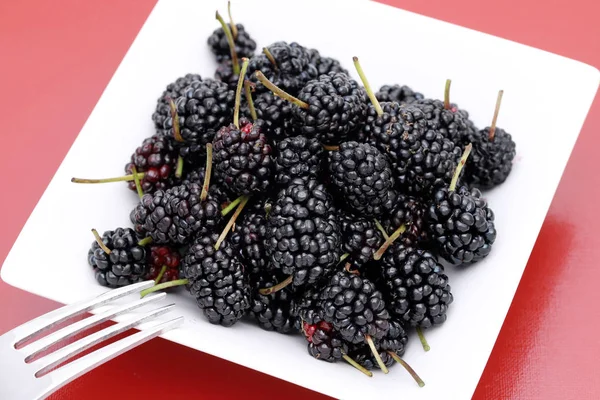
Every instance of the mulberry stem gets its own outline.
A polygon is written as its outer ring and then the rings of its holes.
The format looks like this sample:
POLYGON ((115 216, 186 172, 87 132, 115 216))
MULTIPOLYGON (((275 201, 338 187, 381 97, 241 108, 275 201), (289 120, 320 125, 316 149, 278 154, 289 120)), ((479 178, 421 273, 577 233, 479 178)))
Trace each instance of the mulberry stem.
POLYGON ((162 283, 151 287, 140 292, 140 294, 142 298, 151 293, 161 290, 169 288, 174 287, 185 285, 189 283, 189 279, 178 279, 180 280, 175 280, 167 282, 162 283))
POLYGON ((352 265, 349 262, 345 264, 344 270, 350 274, 357 276, 360 275, 359 271, 357 270, 351 270, 352 265))
POLYGON ((140 240, 138 243, 139 246, 145 246, 152 243, 153 241, 152 237, 148 236, 140 240))
POLYGON ((383 373, 388 374, 389 372, 388 368, 385 365, 382 360, 378 350, 376 348, 371 337, 368 335, 366 335, 366 340, 379 366, 383 373))
POLYGON ((166 271, 167 267, 166 265, 163 265, 156 279, 155 280, 155 285, 158 285, 163 276, 166 271))
POLYGON ((339 146, 337 145, 323 145, 323 149, 327 151, 339 151, 339 146))
POLYGON ((252 96, 251 84, 252 83, 246 80, 244 83, 245 93, 249 108, 252 119, 255 121, 258 119, 252 96))
POLYGON ((309 104, 297 98, 292 96, 279 88, 267 79, 261 71, 257 71, 255 74, 258 80, 266 87, 270 90, 276 95, 291 103, 296 105, 301 108, 305 109, 309 109, 309 104))
POLYGON ((167 99, 169 103, 172 121, 172 124, 174 133, 174 137, 177 142, 184 142, 184 138, 181 135, 179 121, 176 104, 174 102, 172 98, 168 97, 167 99))
POLYGON ((228 214, 241 202, 244 197, 245 196, 240 196, 230 203, 226 208, 222 209, 221 214, 222 216, 226 216, 228 214))
POLYGON ((417 326, 416 330, 420 340, 423 348, 425 352, 426 352, 430 351, 430 347, 425 337, 421 328, 417 326))
POLYGON ((182 157, 180 156, 178 156, 176 167, 175 176, 177 179, 181 178, 183 173, 184 161, 182 157))
POLYGON ((277 292, 283 289, 292 283, 293 279, 293 275, 291 275, 283 281, 273 286, 259 289, 259 293, 263 295, 269 295, 273 293, 277 292))
MULTIPOLYGON (((128 175, 111 178, 96 179, 78 178, 74 178, 76 177, 71 178, 71 182, 76 183, 91 184, 106 183, 126 181, 131 181, 135 179, 133 173, 128 175)), ((136 174, 139 179, 143 179, 146 173, 138 173, 136 174)))
POLYGON ((456 168, 451 182, 449 187, 449 191, 454 191, 456 188, 460 174, 463 168, 472 149, 472 145, 470 142, 470 144, 466 146, 462 156, 456 168))
POLYGON ((385 240, 388 240, 389 238, 389 236, 382 225, 381 224, 376 218, 374 221, 376 226, 382 234, 385 240))
POLYGON ((212 169, 212 144, 208 143, 206 146, 207 159, 206 160, 205 176, 204 179, 203 186, 200 198, 201 201, 205 201, 207 197, 209 188, 210 180, 212 169))
POLYGON ((369 377, 372 377, 373 375, 371 371, 369 371, 355 361, 347 355, 343 354, 342 356, 345 361, 364 374, 369 377))
POLYGON ((450 101, 450 93, 451 81, 452 80, 448 79, 446 81, 444 93, 444 107, 447 111, 448 110, 451 108, 450 101))
POLYGON ((350 254, 348 253, 344 253, 340 258, 338 264, 338 265, 340 264, 350 256, 350 254))
POLYGON ((393 359, 404 367, 409 373, 417 383, 419 387, 424 387, 425 385, 424 381, 423 381, 410 365, 407 363, 394 352, 390 351, 388 351, 388 353, 393 359))
POLYGON ((370 99, 379 117, 383 114, 383 111, 380 104, 375 95, 373 91, 359 62, 358 57, 354 56, 353 60, 355 67, 364 86, 368 96, 370 99))
POLYGON ((108 255, 112 254, 111 253, 111 250, 105 245, 96 229, 93 229, 91 230, 94 236, 96 241, 102 250, 108 255))
POLYGON ((390 236, 389 236, 379 249, 377 251, 374 255, 374 260, 378 260, 382 258, 383 254, 387 249, 395 240, 399 238, 402 233, 406 230, 406 226, 403 224, 390 236))
POLYGON ((137 193, 140 199, 144 196, 144 194, 137 171, 135 165, 132 165, 132 174, 134 178, 135 185, 137 193))
POLYGON ((235 50, 235 45, 233 36, 229 26, 225 22, 217 10, 216 13, 216 18, 220 23, 227 39, 230 49, 232 63, 233 71, 234 75, 238 75, 240 71, 239 63, 237 54, 235 50))
POLYGON ((276 71, 278 71, 278 66, 274 57, 268 48, 269 47, 263 47, 263 52, 268 59, 271 63, 275 70, 276 71))
POLYGON ((244 79, 248 65, 248 58, 242 58, 242 67, 239 73, 239 77, 236 92, 234 111, 234 118, 233 122, 235 126, 239 129, 239 116, 241 100, 241 95, 244 79))
POLYGON ((214 247, 217 251, 219 249, 221 244, 224 240, 234 224, 236 220, 247 203, 250 197, 249 195, 245 195, 238 206, 232 217, 227 224, 225 228, 219 237, 214 247))
POLYGON ((228 12, 230 23, 231 30, 234 41, 238 36, 238 31, 237 27, 234 22, 232 17, 231 8, 231 3, 232 2, 228 1, 228 12))
POLYGON ((490 141, 493 141, 495 136, 496 125, 499 112, 503 95, 503 90, 498 91, 498 95, 497 99, 494 113, 493 118, 489 132, 489 137, 488 137, 490 141))

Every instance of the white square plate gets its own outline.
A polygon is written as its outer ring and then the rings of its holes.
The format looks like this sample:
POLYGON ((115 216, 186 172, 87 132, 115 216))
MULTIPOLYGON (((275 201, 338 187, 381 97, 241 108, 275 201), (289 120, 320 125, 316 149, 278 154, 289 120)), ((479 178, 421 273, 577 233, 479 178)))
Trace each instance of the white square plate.
MULTIPOLYGON (((303 339, 267 332, 245 322, 228 329, 207 323, 191 298, 180 293, 169 296, 186 319, 184 328, 165 334, 165 338, 338 398, 402 397, 412 399, 470 399, 494 344, 567 161, 597 89, 600 75, 595 68, 546 52, 383 5, 367 2, 306 0, 301 3, 271 0, 234 2, 234 15, 256 39, 260 48, 278 40, 296 41, 340 60, 354 74, 351 57, 357 54, 374 88, 386 83, 404 83, 429 96, 441 98, 445 79, 453 78, 451 99, 470 112, 477 126, 489 126, 498 89, 506 90, 498 124, 514 135, 519 155, 507 183, 485 195, 496 214, 499 235, 491 255, 476 266, 458 271, 448 270, 455 299, 446 324, 427 333, 432 350, 425 354, 415 337, 410 343, 405 357, 427 383, 420 390, 401 367, 392 368, 388 377, 378 372, 371 380, 344 363, 332 365, 308 357, 303 339)), ((160 1, 149 17, 21 233, 1 271, 6 283, 66 304, 105 290, 96 283, 85 258, 92 239, 90 227, 102 231, 129 224, 129 213, 136 203, 136 196, 122 184, 76 185, 69 182, 72 176, 94 177, 119 176, 132 151, 153 131, 151 116, 158 97, 168 83, 191 71, 211 78, 216 66, 205 40, 218 25, 214 17, 217 7, 226 16, 226 1, 160 1)))

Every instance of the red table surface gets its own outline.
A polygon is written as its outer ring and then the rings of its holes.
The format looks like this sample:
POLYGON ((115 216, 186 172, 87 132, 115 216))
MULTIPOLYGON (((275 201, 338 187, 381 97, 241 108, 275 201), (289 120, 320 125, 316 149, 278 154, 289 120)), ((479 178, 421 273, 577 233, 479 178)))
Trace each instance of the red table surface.
MULTIPOLYGON (((154 4, 156 0, 121 1, 21 0, 0 2, 0 113, 3 123, 0 152, 0 175, 3 193, 0 197, 1 224, 0 261, 4 260, 20 230, 69 148, 154 4)), ((522 399, 600 399, 600 382, 596 366, 600 348, 598 294, 600 248, 597 238, 600 215, 595 201, 600 195, 600 176, 597 172, 597 149, 600 144, 600 101, 596 99, 568 165, 492 354, 475 393, 475 399, 517 398, 522 399)), ((54 395, 51 399, 104 399, 107 392, 114 398, 254 398, 278 395, 288 398, 322 397, 317 393, 158 338, 90 372, 54 395)), ((399 7, 534 46, 600 67, 600 3, 593 0, 506 0, 493 3, 476 0, 431 1, 386 0, 399 7)), ((13 288, 0 281, 0 334, 44 312, 57 308, 58 304, 13 288)), ((27 260, 23 260, 23 273, 27 274, 27 260)), ((570 99, 556 99, 557 111, 561 102, 570 99)))

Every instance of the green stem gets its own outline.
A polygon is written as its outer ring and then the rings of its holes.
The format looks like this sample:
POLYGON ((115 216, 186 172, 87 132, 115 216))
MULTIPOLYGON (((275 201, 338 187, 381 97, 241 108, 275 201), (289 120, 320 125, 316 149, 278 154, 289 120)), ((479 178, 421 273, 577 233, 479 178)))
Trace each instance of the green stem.
POLYGON ((425 352, 426 352, 430 351, 430 347, 425 337, 421 328, 417 326, 416 330, 423 348, 425 352))
POLYGON ((369 377, 372 377, 373 375, 371 371, 369 371, 355 361, 347 355, 343 354, 342 356, 345 361, 364 374, 369 377))
POLYGON ((236 91, 235 103, 234 108, 234 118, 233 122, 235 126, 239 129, 239 115, 241 100, 241 95, 244 79, 248 65, 249 60, 246 58, 242 58, 242 67, 239 76, 238 83, 236 91))
POLYGON ((156 279, 155 280, 155 285, 158 285, 164 275, 165 271, 166 273, 167 266, 165 265, 163 265, 156 279))
POLYGON ((238 35, 238 30, 236 25, 232 17, 231 8, 231 3, 232 2, 228 1, 228 12, 232 34, 234 40, 237 39, 238 35))
POLYGON ((496 126, 498 116, 500 108, 503 95, 503 90, 499 90, 497 100, 496 102, 495 109, 491 126, 489 132, 488 140, 493 141, 495 136, 496 126))
POLYGON ((253 121, 256 121, 258 118, 252 97, 251 88, 251 84, 247 79, 244 83, 245 93, 249 108, 253 121))
POLYGON ((338 265, 340 264, 350 256, 350 254, 348 253, 344 253, 340 258, 338 264, 338 265))
POLYGON ((293 282, 293 275, 291 275, 283 281, 273 286, 259 289, 259 293, 263 295, 268 295, 279 291, 283 289, 293 282))
POLYGON ((226 216, 228 214, 243 200, 244 196, 240 196, 233 201, 225 208, 221 211, 222 216, 226 216))
POLYGON ((419 387, 424 387, 425 385, 424 381, 422 380, 413 368, 394 352, 390 351, 388 351, 388 353, 393 359, 404 367, 409 373, 417 383, 419 387))
POLYGON ((385 240, 388 240, 389 238, 389 236, 382 225, 381 224, 376 218, 374 221, 376 226, 382 234, 385 240))
POLYGON ((242 200, 234 213, 232 217, 227 224, 225 228, 219 237, 214 247, 217 251, 219 249, 221 244, 234 224, 236 220, 247 203, 250 197, 249 195, 244 195, 242 200))
POLYGON ((132 174, 134 178, 135 185, 137 193, 140 199, 144 196, 143 188, 142 188, 141 184, 135 165, 132 165, 132 174))
POLYGON ((177 142, 184 142, 184 138, 181 135, 179 121, 176 104, 175 104, 171 97, 168 98, 171 113, 173 130, 174 134, 174 137, 177 142))
POLYGON ((275 70, 276 71, 278 71, 278 66, 274 57, 268 48, 269 47, 263 47, 263 52, 271 63, 275 70))
POLYGON ((202 191, 200 197, 201 201, 205 201, 208 195, 211 174, 212 172, 212 157, 213 159, 212 144, 207 142, 206 148, 206 152, 207 156, 206 163, 205 174, 202 191))
POLYGON ((374 343, 372 339, 369 335, 366 335, 366 340, 381 370, 386 374, 390 373, 388 369, 385 365, 382 360, 378 350, 376 348, 374 343))
POLYGON ((447 111, 448 110, 451 108, 450 99, 450 93, 451 81, 452 80, 448 79, 446 81, 444 93, 444 107, 447 111))
POLYGON ((389 236, 379 249, 377 251, 374 255, 374 259, 377 260, 381 259, 381 258, 383 254, 387 249, 402 233, 406 230, 406 226, 404 224, 398 228, 391 236, 389 236))
POLYGON ((240 68, 237 54, 235 50, 235 45, 232 33, 229 27, 225 22, 217 10, 216 14, 216 18, 220 23, 222 27, 228 42, 230 49, 233 71, 234 75, 238 75, 240 72, 240 68))
MULTIPOLYGON (((131 181, 135 179, 134 174, 130 174, 128 175, 111 178, 96 179, 78 178, 74 178, 76 177, 71 178, 71 182, 76 183, 90 184, 107 183, 127 181, 131 181)), ((138 173, 136 174, 139 179, 143 179, 146 173, 138 173)))
POLYGON ((145 246, 152 243, 153 241, 152 237, 148 236, 140 240, 138 243, 139 246, 145 246))
POLYGON ((449 191, 454 191, 456 188, 460 174, 463 168, 472 149, 472 144, 470 143, 471 144, 467 145, 459 162, 456 168, 451 182, 449 187, 449 191))
POLYGON ((102 240, 101 236, 99 234, 96 229, 93 229, 91 230, 94 236, 96 241, 102 250, 108 255, 112 254, 111 253, 111 250, 106 246, 102 240))
POLYGON ((364 86, 368 96, 372 103, 379 117, 383 114, 383 111, 380 104, 375 95, 359 62, 358 57, 353 57, 353 60, 355 67, 364 86))
POLYGON ((176 167, 175 176, 177 179, 181 178, 183 173, 184 161, 182 157, 180 156, 178 156, 176 167))
POLYGON ((190 282, 189 281, 188 279, 178 279, 180 280, 175 280, 159 284, 151 287, 140 292, 140 294, 142 298, 151 293, 161 290, 169 288, 174 287, 185 285, 190 282))
POLYGON ((296 105, 301 108, 305 109, 309 109, 309 104, 287 93, 275 85, 267 79, 261 71, 256 71, 255 73, 256 77, 262 84, 276 95, 291 103, 296 105))

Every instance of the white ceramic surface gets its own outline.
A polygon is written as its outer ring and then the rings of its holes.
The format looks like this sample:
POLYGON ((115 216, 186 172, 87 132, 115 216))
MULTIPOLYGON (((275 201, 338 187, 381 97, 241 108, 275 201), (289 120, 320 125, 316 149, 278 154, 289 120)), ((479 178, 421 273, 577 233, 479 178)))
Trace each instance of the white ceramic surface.
MULTIPOLYGON (((184 328, 165 334, 165 338, 338 398, 353 398, 466 399, 472 395, 495 341, 567 161, 597 89, 600 73, 594 68, 553 54, 376 3, 308 0, 301 2, 259 0, 234 2, 234 15, 257 40, 259 48, 277 40, 295 41, 320 50, 322 54, 338 58, 354 75, 351 58, 357 54, 375 89, 385 83, 405 83, 428 96, 441 97, 446 77, 453 79, 451 100, 469 111, 479 127, 489 125, 498 89, 506 90, 498 124, 513 134, 519 150, 512 174, 504 185, 485 194, 496 214, 498 237, 491 255, 475 267, 448 273, 455 298, 446 324, 427 333, 432 350, 425 354, 414 336, 404 356, 426 381, 426 386, 420 390, 401 367, 393 367, 388 377, 377 371, 371 380, 343 363, 334 366, 308 357, 303 339, 266 332, 249 323, 240 323, 229 329, 207 324, 192 298, 180 293, 171 295, 186 318, 184 328)), ((131 153, 143 138, 153 133, 151 117, 157 98, 168 83, 190 71, 210 77, 216 66, 205 40, 219 24, 213 17, 217 8, 226 16, 226 1, 161 1, 155 7, 18 238, 0 273, 9 284, 66 304, 105 290, 96 283, 85 258, 92 239, 90 227, 101 231, 129 224, 129 213, 137 197, 122 184, 77 185, 70 183, 71 176, 90 177, 118 176, 131 153)))

